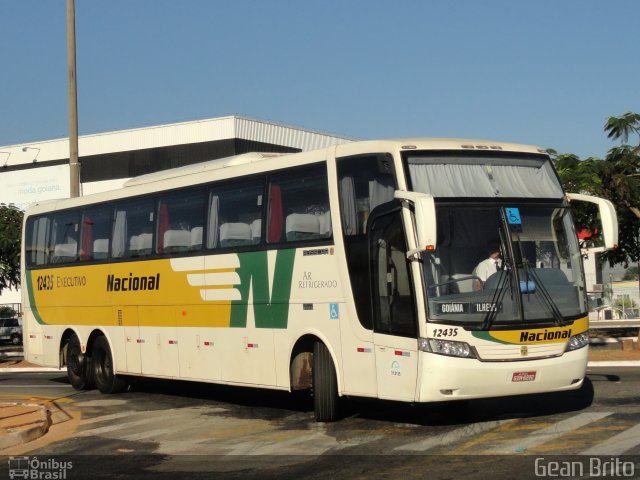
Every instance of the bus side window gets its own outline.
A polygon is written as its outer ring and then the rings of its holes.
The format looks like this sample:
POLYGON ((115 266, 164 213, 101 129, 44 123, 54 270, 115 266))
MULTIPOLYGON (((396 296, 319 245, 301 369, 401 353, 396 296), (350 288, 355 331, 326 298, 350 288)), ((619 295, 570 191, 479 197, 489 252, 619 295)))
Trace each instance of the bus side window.
POLYGON ((351 286, 359 320, 364 328, 372 329, 373 325, 372 316, 371 283, 369 275, 369 260, 366 234, 366 228, 370 213, 375 207, 393 199, 395 184, 391 159, 388 154, 382 154, 339 158, 337 161, 338 185, 341 221, 351 286))
POLYGON ((158 227, 156 247, 156 254, 174 254, 202 250, 202 241, 205 195, 202 190, 189 190, 169 193, 160 200, 158 206, 158 227))
POLYGON ((108 257, 111 217, 112 209, 108 206, 99 206, 83 210, 81 226, 81 238, 79 255, 80 261, 86 261, 106 259, 108 257))
POLYGON ((154 212, 154 206, 152 201, 139 200, 135 202, 129 202, 123 205, 117 207, 114 219, 111 252, 113 258, 121 258, 125 257, 134 258, 151 255, 153 250, 154 212))
POLYGON ((207 248, 233 248, 246 247, 259 244, 261 242, 264 181, 263 177, 240 182, 224 183, 213 187, 209 199, 209 207, 207 237, 207 248))
POLYGON ((61 213, 54 215, 53 220, 51 238, 51 263, 69 263, 78 260, 79 223, 79 214, 74 211, 69 213, 61 213))
POLYGON ((348 236, 364 234, 366 229, 367 220, 371 211, 377 206, 394 199, 395 183, 392 166, 392 160, 385 154, 338 159, 338 167, 340 206, 343 231, 344 235, 348 236))
POLYGON ((304 168, 282 174, 276 174, 271 179, 270 187, 269 220, 268 238, 270 243, 276 243, 283 240, 287 242, 322 240, 332 237, 331 217, 329 209, 326 167, 322 165, 304 168), (284 222, 284 237, 281 229, 284 222))
POLYGON ((27 265, 31 267, 43 266, 47 264, 49 253, 50 217, 30 218, 27 223, 27 231, 25 237, 27 241, 26 249, 27 265))
POLYGON ((412 292, 409 269, 409 263, 405 254, 407 249, 400 210, 381 216, 376 216, 371 226, 370 249, 372 268, 372 284, 374 303, 374 331, 379 333, 409 337, 414 337, 417 333, 417 325, 412 292))

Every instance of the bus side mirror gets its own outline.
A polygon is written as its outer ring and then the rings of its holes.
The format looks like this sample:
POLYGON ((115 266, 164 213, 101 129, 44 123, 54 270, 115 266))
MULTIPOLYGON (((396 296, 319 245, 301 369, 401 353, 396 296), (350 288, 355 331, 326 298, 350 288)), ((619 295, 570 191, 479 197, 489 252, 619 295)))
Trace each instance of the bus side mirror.
POLYGON ((409 204, 413 204, 415 215, 414 214, 415 222, 417 247, 409 250, 406 257, 409 258, 425 251, 433 251, 436 247, 437 229, 435 203, 432 195, 421 193, 396 190, 394 194, 394 198, 402 200, 403 208, 408 208, 409 204))
POLYGON ((583 249, 583 253, 595 252, 599 252, 616 248, 618 241, 618 227, 617 214, 614 205, 609 201, 605 199, 588 195, 571 193, 567 193, 566 195, 569 202, 576 201, 586 202, 596 204, 599 210, 599 215, 601 220, 603 233, 604 247, 599 247, 583 249))

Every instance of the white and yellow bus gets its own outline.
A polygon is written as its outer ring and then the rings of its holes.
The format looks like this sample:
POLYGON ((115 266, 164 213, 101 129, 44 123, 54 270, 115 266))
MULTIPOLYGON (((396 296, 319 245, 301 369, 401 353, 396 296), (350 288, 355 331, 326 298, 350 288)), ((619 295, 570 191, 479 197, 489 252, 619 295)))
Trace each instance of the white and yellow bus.
POLYGON ((313 392, 316 420, 334 421, 340 396, 369 397, 409 402, 432 402, 579 389, 585 377, 588 339, 587 305, 581 253, 569 207, 570 198, 599 204, 605 249, 617 242, 617 222, 612 204, 602 199, 564 193, 548 155, 541 149, 522 145, 441 139, 407 139, 350 143, 310 152, 284 155, 249 154, 132 178, 121 190, 34 205, 26 211, 23 244, 23 271, 25 356, 29 362, 66 369, 70 383, 77 389, 96 387, 105 394, 126 390, 130 376, 191 380, 292 391, 307 389, 313 392), (488 275, 476 267, 492 251, 497 261, 488 275))

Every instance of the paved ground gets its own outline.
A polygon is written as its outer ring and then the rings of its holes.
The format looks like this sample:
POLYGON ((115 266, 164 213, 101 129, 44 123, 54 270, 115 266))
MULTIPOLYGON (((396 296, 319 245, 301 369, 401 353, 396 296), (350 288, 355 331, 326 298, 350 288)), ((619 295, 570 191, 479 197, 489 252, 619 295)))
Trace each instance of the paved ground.
MULTIPOLYGON (((0 396, 47 402, 59 412, 46 436, 4 454, 74 463, 66 478, 154 479, 195 478, 266 479, 337 478, 453 478, 506 480, 535 478, 535 458, 588 463, 593 458, 619 458, 633 463, 636 474, 640 471, 640 368, 589 368, 586 386, 580 391, 435 405, 414 406, 392 402, 351 402, 343 419, 331 425, 314 423, 310 405, 299 404, 292 396, 282 392, 226 387, 190 382, 149 381, 138 384, 131 392, 115 395, 102 395, 96 391, 75 392, 66 382, 64 373, 9 373, 2 376, 0 396)), ((589 475, 575 475, 571 478, 585 478, 589 475)), ((0 479, 3 471, 0 458, 0 479)))
MULTIPOLYGON (((0 403, 0 452, 27 444, 41 437, 62 420, 68 420, 68 413, 62 408, 50 399, 22 397, 24 398, 6 399, 0 403)), ((623 365, 628 366, 640 366, 640 352, 635 344, 630 350, 627 343, 627 350, 622 350, 620 344, 608 344, 610 345, 591 347, 589 367, 607 366, 612 367, 623 365)), ((22 351, 11 347, 2 346, 0 350, 0 373, 19 372, 34 372, 55 371, 55 369, 45 369, 29 363, 22 359, 22 351)), ((66 374, 62 370, 61 377, 66 374)))

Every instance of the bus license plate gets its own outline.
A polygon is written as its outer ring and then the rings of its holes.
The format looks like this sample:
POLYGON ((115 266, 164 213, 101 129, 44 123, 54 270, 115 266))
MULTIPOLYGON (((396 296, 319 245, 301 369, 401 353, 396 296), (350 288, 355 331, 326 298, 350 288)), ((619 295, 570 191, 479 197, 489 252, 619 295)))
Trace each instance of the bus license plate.
POLYGON ((526 372, 514 372, 512 376, 512 382, 521 382, 534 381, 536 377, 536 371, 530 371, 526 372))

